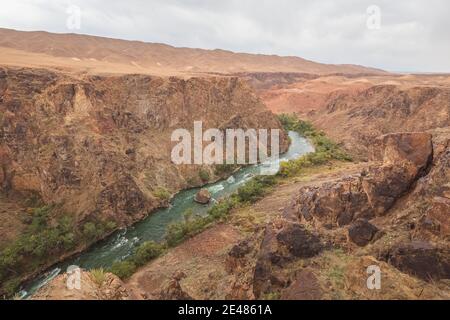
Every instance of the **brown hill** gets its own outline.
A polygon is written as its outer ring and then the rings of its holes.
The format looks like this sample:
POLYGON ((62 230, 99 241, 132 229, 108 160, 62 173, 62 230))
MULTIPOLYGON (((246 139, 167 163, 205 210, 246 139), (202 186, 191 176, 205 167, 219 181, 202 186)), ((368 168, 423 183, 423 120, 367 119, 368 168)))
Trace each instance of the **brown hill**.
POLYGON ((39 31, 35 32, 26 32, 0 28, 0 64, 20 66, 62 68, 66 70, 96 73, 139 73, 163 75, 189 75, 197 73, 222 73, 226 74, 242 72, 295 72, 321 74, 340 73, 354 74, 359 73, 384 73, 383 71, 356 65, 341 65, 323 64, 310 61, 297 57, 284 57, 273 55, 266 55, 239 53, 221 50, 209 50, 185 48, 178 48, 163 44, 130 41, 76 34, 57 34, 39 31))

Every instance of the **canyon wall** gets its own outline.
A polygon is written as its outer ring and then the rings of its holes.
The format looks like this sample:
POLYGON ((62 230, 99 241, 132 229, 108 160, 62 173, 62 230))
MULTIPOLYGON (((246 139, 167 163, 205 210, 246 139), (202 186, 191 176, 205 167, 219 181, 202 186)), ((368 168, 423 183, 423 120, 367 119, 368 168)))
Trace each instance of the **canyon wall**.
MULTIPOLYGON (((161 199, 160 192, 162 187, 172 194, 182 189, 201 185, 207 182, 199 170, 208 172, 209 180, 218 179, 213 166, 184 165, 179 167, 172 163, 170 157, 173 144, 170 140, 173 129, 184 128, 192 131, 194 121, 203 121, 203 129, 214 128, 281 128, 278 120, 262 103, 245 83, 235 77, 221 78, 217 77, 181 79, 173 77, 167 78, 138 75, 77 77, 41 69, 1 68, 0 73, 0 113, 1 117, 0 180, 4 202, 14 202, 15 198, 27 199, 33 197, 41 198, 45 204, 57 204, 62 206, 62 211, 73 214, 78 222, 94 219, 111 220, 123 227, 141 219, 154 209, 167 204, 167 199, 161 199)), ((281 150, 286 150, 288 141, 284 131, 281 137, 281 150)))

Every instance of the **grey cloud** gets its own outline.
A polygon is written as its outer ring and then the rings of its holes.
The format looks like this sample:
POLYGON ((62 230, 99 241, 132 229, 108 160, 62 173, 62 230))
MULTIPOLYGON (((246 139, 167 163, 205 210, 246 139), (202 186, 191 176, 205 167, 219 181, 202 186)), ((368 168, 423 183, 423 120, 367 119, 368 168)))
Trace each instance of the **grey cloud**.
POLYGON ((294 55, 325 63, 353 63, 399 71, 450 72, 450 23, 448 17, 450 2, 443 0, 413 0, 409 1, 367 0, 344 0, 338 1, 328 0, 312 1, 290 0, 150 0, 107 1, 100 0, 44 1, 28 0, 2 1, 0 16, 0 26, 24 30, 46 30, 52 32, 72 32, 66 29, 66 10, 69 5, 78 5, 82 11, 81 33, 127 39, 166 43, 177 46, 226 49, 241 52, 294 55), (381 8, 381 29, 369 30, 366 26, 366 10, 372 4, 381 8))

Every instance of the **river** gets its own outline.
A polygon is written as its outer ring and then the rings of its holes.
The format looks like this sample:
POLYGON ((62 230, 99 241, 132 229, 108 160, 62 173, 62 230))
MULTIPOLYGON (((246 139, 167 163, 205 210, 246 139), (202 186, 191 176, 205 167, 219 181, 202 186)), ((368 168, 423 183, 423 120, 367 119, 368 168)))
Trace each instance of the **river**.
MULTIPOLYGON (((70 266, 75 265, 87 270, 95 268, 109 268, 116 260, 123 260, 133 252, 137 246, 146 241, 161 241, 164 237, 167 226, 173 222, 181 220, 186 210, 191 209, 195 214, 202 215, 207 214, 207 210, 214 204, 216 200, 230 195, 234 192, 243 184, 259 173, 259 164, 245 167, 232 175, 229 179, 221 181, 205 186, 212 193, 213 201, 208 205, 202 205, 195 203, 193 199, 199 188, 182 191, 175 195, 169 207, 158 210, 150 214, 147 218, 124 230, 117 231, 106 239, 93 246, 84 252, 57 265, 32 281, 20 293, 20 297, 29 297, 36 291, 70 266)), ((297 133, 290 131, 291 144, 288 151, 280 157, 280 161, 294 159, 310 152, 314 152, 314 149, 308 141, 297 133)))

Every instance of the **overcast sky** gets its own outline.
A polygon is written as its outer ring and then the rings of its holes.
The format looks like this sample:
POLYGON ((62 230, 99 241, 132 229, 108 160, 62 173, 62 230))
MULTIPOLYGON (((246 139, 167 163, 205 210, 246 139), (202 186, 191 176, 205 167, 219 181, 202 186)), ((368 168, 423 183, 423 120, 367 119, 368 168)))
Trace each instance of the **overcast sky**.
POLYGON ((446 0, 318 0, 314 1, 290 0, 131 0, 122 1, 102 0, 0 0, 0 27, 24 30, 43 30, 53 32, 72 32, 126 39, 167 43, 175 46, 196 47, 210 49, 218 48, 241 52, 293 55, 324 63, 353 63, 396 71, 450 72, 450 1, 446 0), (78 6, 81 12, 80 29, 68 29, 69 6, 78 6))

